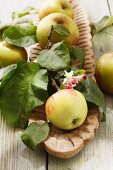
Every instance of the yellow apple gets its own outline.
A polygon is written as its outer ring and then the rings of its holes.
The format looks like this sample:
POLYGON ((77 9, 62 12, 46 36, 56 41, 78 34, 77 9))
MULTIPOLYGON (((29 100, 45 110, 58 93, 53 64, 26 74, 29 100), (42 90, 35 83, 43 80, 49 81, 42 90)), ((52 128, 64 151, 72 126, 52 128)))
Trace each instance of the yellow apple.
POLYGON ((51 41, 52 43, 56 43, 61 41, 65 41, 63 42, 70 45, 75 45, 77 43, 79 36, 79 31, 77 26, 75 22, 71 18, 66 15, 59 13, 53 13, 43 18, 39 23, 36 33, 39 44, 43 50, 46 46, 48 41, 48 37, 50 34, 51 30, 51 26, 53 26, 53 27, 59 24, 61 24, 65 26, 69 31, 70 34, 68 36, 64 36, 59 34, 54 31, 52 32, 51 37, 51 41))
POLYGON ((46 4, 45 2, 45 6, 41 8, 41 10, 39 12, 39 18, 41 19, 48 15, 52 13, 62 13, 72 18, 73 20, 74 14, 73 9, 69 1, 70 0, 48 0, 46 4))
POLYGON ((27 60, 27 53, 25 49, 24 48, 15 46, 8 43, 4 41, 2 42, 0 42, 0 68, 4 67, 11 64, 14 64, 21 60, 27 60))
POLYGON ((68 130, 70 130, 79 127, 85 120, 87 115, 88 109, 86 101, 84 97, 79 91, 72 89, 63 89, 65 90, 61 90, 55 93, 47 100, 45 108, 47 117, 49 121, 55 125, 57 127, 61 129, 68 130))

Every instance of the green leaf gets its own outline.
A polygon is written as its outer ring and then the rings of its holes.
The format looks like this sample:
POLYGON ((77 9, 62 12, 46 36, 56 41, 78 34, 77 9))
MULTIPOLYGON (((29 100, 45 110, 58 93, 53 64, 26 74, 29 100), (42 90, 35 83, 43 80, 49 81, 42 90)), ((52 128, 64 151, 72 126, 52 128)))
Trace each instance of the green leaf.
POLYGON ((42 105, 46 101, 47 97, 47 87, 48 81, 47 70, 45 69, 41 69, 39 65, 35 63, 31 62, 30 63, 28 62, 29 63, 20 64, 13 72, 9 72, 6 77, 5 80, 2 81, 0 91, 0 106, 1 112, 4 117, 8 123, 14 126, 19 126, 17 125, 21 122, 21 118, 24 113, 25 118, 28 118, 30 113, 34 107, 42 105))
POLYGON ((0 84, 0 89, 4 86, 8 79, 10 79, 12 75, 16 72, 17 68, 19 69, 26 61, 19 61, 17 66, 17 63, 16 65, 15 63, 16 67, 11 69, 8 73, 5 73, 7 74, 3 76, 1 86, 0 84))
POLYGON ((97 58, 99 57, 105 53, 113 51, 113 26, 110 26, 106 28, 95 34, 93 38, 93 43, 95 55, 97 58))
POLYGON ((94 27, 96 31, 95 33, 96 33, 109 26, 113 24, 113 16, 105 16, 98 22, 93 24, 94 27))
POLYGON ((71 61, 75 61, 77 58, 80 62, 80 63, 82 67, 85 61, 85 50, 83 48, 71 46, 68 46, 68 47, 70 54, 71 61))
POLYGON ((17 46, 23 47, 27 47, 32 45, 36 43, 37 42, 36 39, 36 29, 37 27, 31 23, 21 23, 23 24, 18 24, 11 26, 4 31, 3 34, 3 40, 4 40, 9 43, 12 44, 16 45, 17 46))
POLYGON ((105 102, 103 93, 101 92, 98 86, 92 79, 88 77, 86 80, 84 80, 74 88, 80 91, 84 96, 88 102, 90 102, 94 104, 100 108, 101 108, 104 113, 105 111, 105 102))
POLYGON ((50 48, 52 49, 47 50, 47 49, 42 51, 37 57, 37 60, 40 65, 41 66, 48 69, 50 71, 56 71, 64 69, 70 64, 70 58, 69 51, 67 47, 63 42, 58 42, 60 43, 55 44, 50 48))
POLYGON ((70 33, 68 29, 62 24, 58 24, 54 26, 53 29, 54 31, 63 36, 67 36, 71 34, 70 33))
POLYGON ((14 25, 19 24, 25 23, 23 24, 28 23, 33 23, 33 21, 38 21, 37 16, 38 10, 32 7, 28 7, 20 13, 17 12, 13 12, 12 15, 12 19, 13 21, 6 23, 8 24, 3 25, 1 21, 0 24, 0 41, 2 41, 2 35, 4 31, 8 28, 12 26, 16 26, 14 25))
POLYGON ((3 32, 0 28, 0 41, 2 41, 2 36, 3 32))
POLYGON ((97 23, 93 24, 92 28, 93 38, 93 43, 95 55, 98 58, 99 57, 105 53, 112 51, 113 51, 113 25, 112 26, 113 22, 113 16, 109 17, 110 16, 105 16, 97 23))
POLYGON ((74 70, 73 75, 76 76, 80 75, 85 74, 85 70, 83 69, 76 69, 78 70, 74 70))
POLYGON ((8 25, 0 25, 0 41, 4 40, 2 38, 3 32, 10 26, 8 25))
POLYGON ((38 13, 38 10, 32 7, 27 7, 27 8, 20 12, 14 12, 13 11, 12 16, 13 21, 15 18, 20 18, 27 15, 31 14, 38 13))
POLYGON ((33 150, 35 150, 38 144, 44 141, 47 137, 49 133, 49 127, 47 123, 42 123, 44 124, 40 123, 42 124, 37 123, 33 122, 35 123, 31 123, 23 133, 22 132, 21 138, 24 144, 29 148, 33 150))
POLYGON ((9 72, 14 69, 15 69, 16 65, 17 64, 14 64, 10 65, 1 69, 0 70, 0 80, 9 72))

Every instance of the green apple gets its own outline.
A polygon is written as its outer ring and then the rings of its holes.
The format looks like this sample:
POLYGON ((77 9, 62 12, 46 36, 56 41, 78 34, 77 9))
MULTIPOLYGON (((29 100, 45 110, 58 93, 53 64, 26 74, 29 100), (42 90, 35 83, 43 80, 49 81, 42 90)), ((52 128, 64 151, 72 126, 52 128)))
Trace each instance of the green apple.
POLYGON ((59 34, 54 31, 52 32, 51 37, 51 41, 52 43, 56 43, 61 41, 65 41, 63 42, 70 45, 75 45, 77 43, 79 36, 79 31, 77 26, 75 22, 71 18, 66 15, 59 13, 53 13, 43 18, 39 23, 36 33, 39 44, 43 50, 46 46, 48 41, 48 37, 50 34, 51 30, 51 26, 53 26, 53 27, 59 24, 61 24, 65 26, 69 31, 70 34, 68 36, 64 36, 59 34))
POLYGON ((100 57, 98 61, 97 61, 95 74, 97 81, 102 89, 106 92, 113 94, 113 52, 109 53, 107 53, 100 57))
POLYGON ((61 90, 55 93, 50 97, 48 99, 46 103, 45 109, 48 120, 52 123, 57 127, 61 129, 68 130, 70 130, 79 127, 85 120, 87 115, 88 109, 86 101, 84 97, 79 91, 72 89, 63 89, 65 90, 61 90))
POLYGON ((23 48, 12 45, 4 41, 3 41, 1 42, 0 43, 0 68, 4 67, 11 64, 14 64, 21 60, 27 60, 27 53, 25 49, 23 48))
POLYGON ((45 2, 45 6, 41 8, 41 10, 39 12, 39 18, 41 19, 48 15, 52 13, 62 13, 72 18, 72 19, 74 18, 74 14, 73 9, 69 1, 70 0, 48 0, 46 4, 45 2))

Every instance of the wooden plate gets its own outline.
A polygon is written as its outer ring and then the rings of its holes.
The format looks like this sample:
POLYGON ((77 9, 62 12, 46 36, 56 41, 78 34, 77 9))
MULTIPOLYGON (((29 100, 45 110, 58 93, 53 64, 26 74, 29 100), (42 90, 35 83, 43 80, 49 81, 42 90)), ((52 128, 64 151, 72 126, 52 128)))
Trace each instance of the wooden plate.
MULTIPOLYGON (((92 140, 99 125, 98 116, 98 110, 95 108, 91 109, 89 109, 87 118, 86 119, 84 123, 78 128, 70 131, 66 131, 60 130, 52 126, 51 125, 49 136, 43 143, 43 145, 46 151, 50 154, 57 157, 62 158, 69 158, 75 155, 82 150, 87 143, 91 140, 92 140)), ((95 81, 94 73, 95 69, 94 59, 93 56, 91 30, 90 25, 86 11, 75 1, 77 0, 73 0, 71 3, 72 7, 73 5, 74 13, 74 19, 78 26, 80 33, 80 37, 77 45, 85 49, 86 56, 85 57, 85 63, 84 68, 94 81, 95 81)), ((44 108, 39 108, 34 112, 38 112, 38 114, 32 114, 30 121, 33 121, 33 119, 36 121, 40 119, 45 119, 44 116, 44 108)), ((31 51, 31 57, 33 60, 36 56, 35 57, 36 52, 41 50, 39 46, 37 44, 31 51)))

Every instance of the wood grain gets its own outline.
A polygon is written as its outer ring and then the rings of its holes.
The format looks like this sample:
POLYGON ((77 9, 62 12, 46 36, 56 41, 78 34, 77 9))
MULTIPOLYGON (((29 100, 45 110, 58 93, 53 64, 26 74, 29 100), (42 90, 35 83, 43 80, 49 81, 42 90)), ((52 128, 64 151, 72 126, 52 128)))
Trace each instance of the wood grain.
POLYGON ((40 0, 32 0, 34 1, 30 0, 23 0, 25 1, 21 0, 4 0, 6 1, 0 0, 0 21, 4 24, 9 23, 11 22, 11 18, 12 12, 16 11, 17 12, 24 10, 26 7, 30 7, 31 6, 38 9, 41 8, 42 4, 43 6, 44 1, 40 0))
POLYGON ((38 170, 45 170, 46 168, 46 155, 45 151, 40 148, 35 152, 31 150, 28 149, 22 142, 20 138, 21 131, 17 130, 17 129, 15 130, 7 125, 3 120, 1 116, 0 118, 0 170, 38 170))
MULTIPOLYGON (((96 136, 92 142, 86 146, 84 150, 74 157, 70 159, 66 160, 55 158, 51 156, 48 157, 48 170, 107 170, 113 170, 113 114, 113 96, 106 95, 107 120, 106 122, 100 124, 100 127, 96 135, 96 136)), ((37 153, 33 152, 26 148, 24 144, 20 140, 19 136, 21 132, 15 131, 7 126, 1 118, 0 123, 0 170, 45 170, 46 168, 46 155, 44 151, 39 149, 37 153)), ((37 5, 38 9, 42 4, 42 0, 0 0, 0 21, 1 21, 5 23, 10 21, 11 19, 10 18, 12 11, 19 10, 31 5, 32 3, 35 8, 37 5)), ((109 10, 107 3, 107 0, 78 0, 87 11, 89 15, 89 17, 91 21, 95 21, 99 20, 102 16, 106 15, 110 15, 109 10)), ((113 11, 113 0, 109 0, 110 8, 111 6, 111 11, 113 11)), ((45 1, 43 0, 43 4, 45 1)))
MULTIPOLYGON (((21 131, 16 130, 12 129, 7 125, 6 124, 0 116, 0 170, 38 170, 45 170, 46 168, 46 153, 44 150, 40 149, 36 152, 29 150, 22 142, 20 138, 21 131)), ((11 15, 13 11, 18 11, 32 5, 33 6, 38 8, 40 3, 40 0, 16 0, 8 0, 4 1, 0 0, 0 21, 2 21, 2 24, 5 24, 10 22, 11 20, 11 15)))
POLYGON ((90 21, 93 22, 99 21, 104 15, 109 15, 109 10, 107 2, 107 0, 77 0, 77 2, 79 2, 86 10, 89 16, 90 21))
POLYGON ((108 5, 112 16, 113 14, 113 0, 106 0, 108 1, 108 5))
MULTIPOLYGON (((86 146, 84 150, 82 150, 79 154, 72 158, 67 160, 58 159, 51 156, 48 157, 48 169, 51 170, 97 170, 104 170, 108 169, 109 170, 113 170, 113 163, 112 165, 113 159, 113 126, 112 122, 113 118, 113 96, 106 95, 106 105, 107 113, 106 111, 107 117, 107 118, 106 122, 100 124, 99 130, 98 130, 96 135, 92 142, 86 146)), ((78 0, 87 11, 89 15, 90 20, 93 22, 93 21, 97 21, 105 15, 110 15, 109 9, 107 4, 107 0, 98 0, 100 1, 94 0, 78 0)))
POLYGON ((67 131, 63 131, 53 127, 50 130, 50 134, 48 138, 44 143, 45 148, 47 151, 49 153, 54 156, 61 158, 69 158, 79 153, 86 145, 89 142, 94 138, 96 130, 97 130, 99 125, 98 118, 98 110, 94 109, 90 109, 92 110, 89 110, 87 117, 84 123, 77 129, 72 130, 71 132, 67 131))
POLYGON ((113 117, 113 96, 106 95, 106 105, 107 113, 106 111, 107 117, 107 118, 106 122, 100 124, 99 130, 98 130, 96 135, 92 142, 86 146, 84 150, 82 150, 79 154, 72 158, 67 160, 64 160, 52 157, 53 156, 49 156, 48 163, 49 170, 71 170, 107 170, 105 169, 112 170, 113 168, 113 163, 112 165, 113 159, 113 123, 112 125, 113 117))

